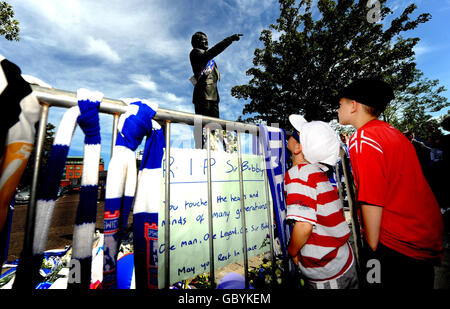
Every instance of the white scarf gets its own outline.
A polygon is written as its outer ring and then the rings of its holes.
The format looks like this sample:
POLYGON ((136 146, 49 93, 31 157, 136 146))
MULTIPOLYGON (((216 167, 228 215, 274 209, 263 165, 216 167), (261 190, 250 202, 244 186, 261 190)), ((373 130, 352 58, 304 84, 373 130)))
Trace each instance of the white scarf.
POLYGON ((134 152, 141 143, 144 137, 152 134, 152 118, 156 113, 157 105, 142 101, 135 101, 129 100, 128 111, 120 116, 119 120, 117 140, 113 150, 113 155, 109 163, 106 184, 106 193, 104 223, 104 262, 102 287, 105 289, 113 289, 117 287, 116 268, 118 251, 122 235, 127 225, 136 189, 137 179, 137 174, 136 161, 134 152))

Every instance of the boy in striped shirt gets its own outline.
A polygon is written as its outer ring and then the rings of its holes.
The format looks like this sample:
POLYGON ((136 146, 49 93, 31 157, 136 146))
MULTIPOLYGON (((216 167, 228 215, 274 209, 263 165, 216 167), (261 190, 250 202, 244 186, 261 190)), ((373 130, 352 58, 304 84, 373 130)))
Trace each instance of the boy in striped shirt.
POLYGON ((301 115, 292 115, 288 118, 295 129, 294 134, 288 140, 288 148, 292 154, 293 166, 285 175, 285 189, 287 197, 287 219, 295 222, 292 231, 288 251, 294 262, 300 269, 310 288, 358 288, 358 282, 352 249, 348 242, 350 230, 345 220, 341 202, 337 192, 332 186, 326 174, 327 170, 337 163, 339 151, 339 141, 337 136, 329 125, 320 121, 307 122, 301 115))

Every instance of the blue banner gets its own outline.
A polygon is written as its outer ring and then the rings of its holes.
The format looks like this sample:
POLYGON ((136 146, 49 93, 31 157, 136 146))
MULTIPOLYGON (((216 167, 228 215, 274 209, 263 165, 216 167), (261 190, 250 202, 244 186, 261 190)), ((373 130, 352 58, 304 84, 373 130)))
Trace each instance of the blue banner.
POLYGON ((288 157, 286 149, 286 132, 282 129, 260 125, 260 129, 264 150, 266 167, 270 189, 272 195, 274 212, 276 227, 277 227, 281 250, 283 257, 288 257, 287 247, 290 236, 290 231, 289 227, 286 223, 286 208, 284 196, 284 176, 287 170, 287 163, 288 157))

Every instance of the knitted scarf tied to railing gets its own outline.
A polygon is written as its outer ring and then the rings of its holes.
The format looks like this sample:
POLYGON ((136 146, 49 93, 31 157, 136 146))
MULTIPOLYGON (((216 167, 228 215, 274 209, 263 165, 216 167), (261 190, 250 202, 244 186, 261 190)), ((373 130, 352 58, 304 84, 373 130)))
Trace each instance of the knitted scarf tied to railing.
MULTIPOLYGON (((31 266, 32 271, 31 275, 32 285, 36 286, 42 279, 39 274, 44 252, 46 248, 47 238, 57 198, 58 191, 70 145, 76 127, 77 121, 85 135, 84 160, 82 182, 79 204, 76 215, 72 247, 72 258, 80 263, 72 262, 71 265, 77 265, 73 279, 69 276, 70 287, 75 285, 89 287, 91 270, 90 263, 96 215, 97 197, 98 166, 100 155, 100 134, 98 108, 103 96, 101 92, 93 92, 80 88, 77 92, 78 105, 69 109, 64 113, 56 134, 47 164, 42 177, 43 181, 39 184, 37 193, 36 210, 31 266)), ((16 280, 22 279, 18 272, 16 280)))
POLYGON ((133 234, 135 277, 135 281, 136 289, 158 289, 158 215, 161 202, 161 190, 163 175, 163 170, 162 168, 165 144, 164 134, 162 129, 158 123, 154 122, 151 136, 147 137, 140 169, 136 195, 133 210, 133 234))
MULTIPOLYGON (((134 152, 141 143, 144 137, 147 136, 146 149, 150 147, 154 139, 153 126, 158 124, 151 119, 156 113, 157 105, 142 101, 130 102, 126 113, 122 114, 119 119, 117 140, 113 150, 113 154, 108 167, 108 171, 106 183, 106 193, 104 223, 104 262, 102 288, 107 289, 113 289, 117 287, 117 259, 118 251, 121 239, 127 226, 136 190, 137 182, 137 172, 136 161, 134 152)), ((135 208, 141 209, 138 196, 135 208)), ((141 231, 137 231, 133 236, 140 238, 141 231)), ((132 222, 135 230, 140 224, 136 222, 132 222)), ((160 129, 158 136, 163 134, 161 129, 160 129)))
POLYGON ((99 166, 101 147, 101 140, 98 107, 104 94, 96 93, 93 98, 85 97, 78 98, 78 104, 81 113, 77 120, 78 123, 85 135, 84 146, 84 155, 79 204, 77 210, 73 235, 71 270, 69 274, 69 283, 68 287, 71 289, 78 288, 89 289, 91 281, 92 250, 94 239, 97 211, 98 184, 99 166))

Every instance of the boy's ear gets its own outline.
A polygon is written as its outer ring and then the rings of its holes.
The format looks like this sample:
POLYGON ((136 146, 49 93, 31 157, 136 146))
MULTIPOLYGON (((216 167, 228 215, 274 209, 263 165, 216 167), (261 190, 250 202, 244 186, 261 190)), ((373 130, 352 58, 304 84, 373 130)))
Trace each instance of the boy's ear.
POLYGON ((302 151, 302 144, 300 143, 296 143, 294 148, 294 152, 296 156, 297 155, 301 153, 302 151))
POLYGON ((351 100, 352 105, 351 112, 354 113, 360 108, 360 104, 356 101, 355 100, 351 100))

